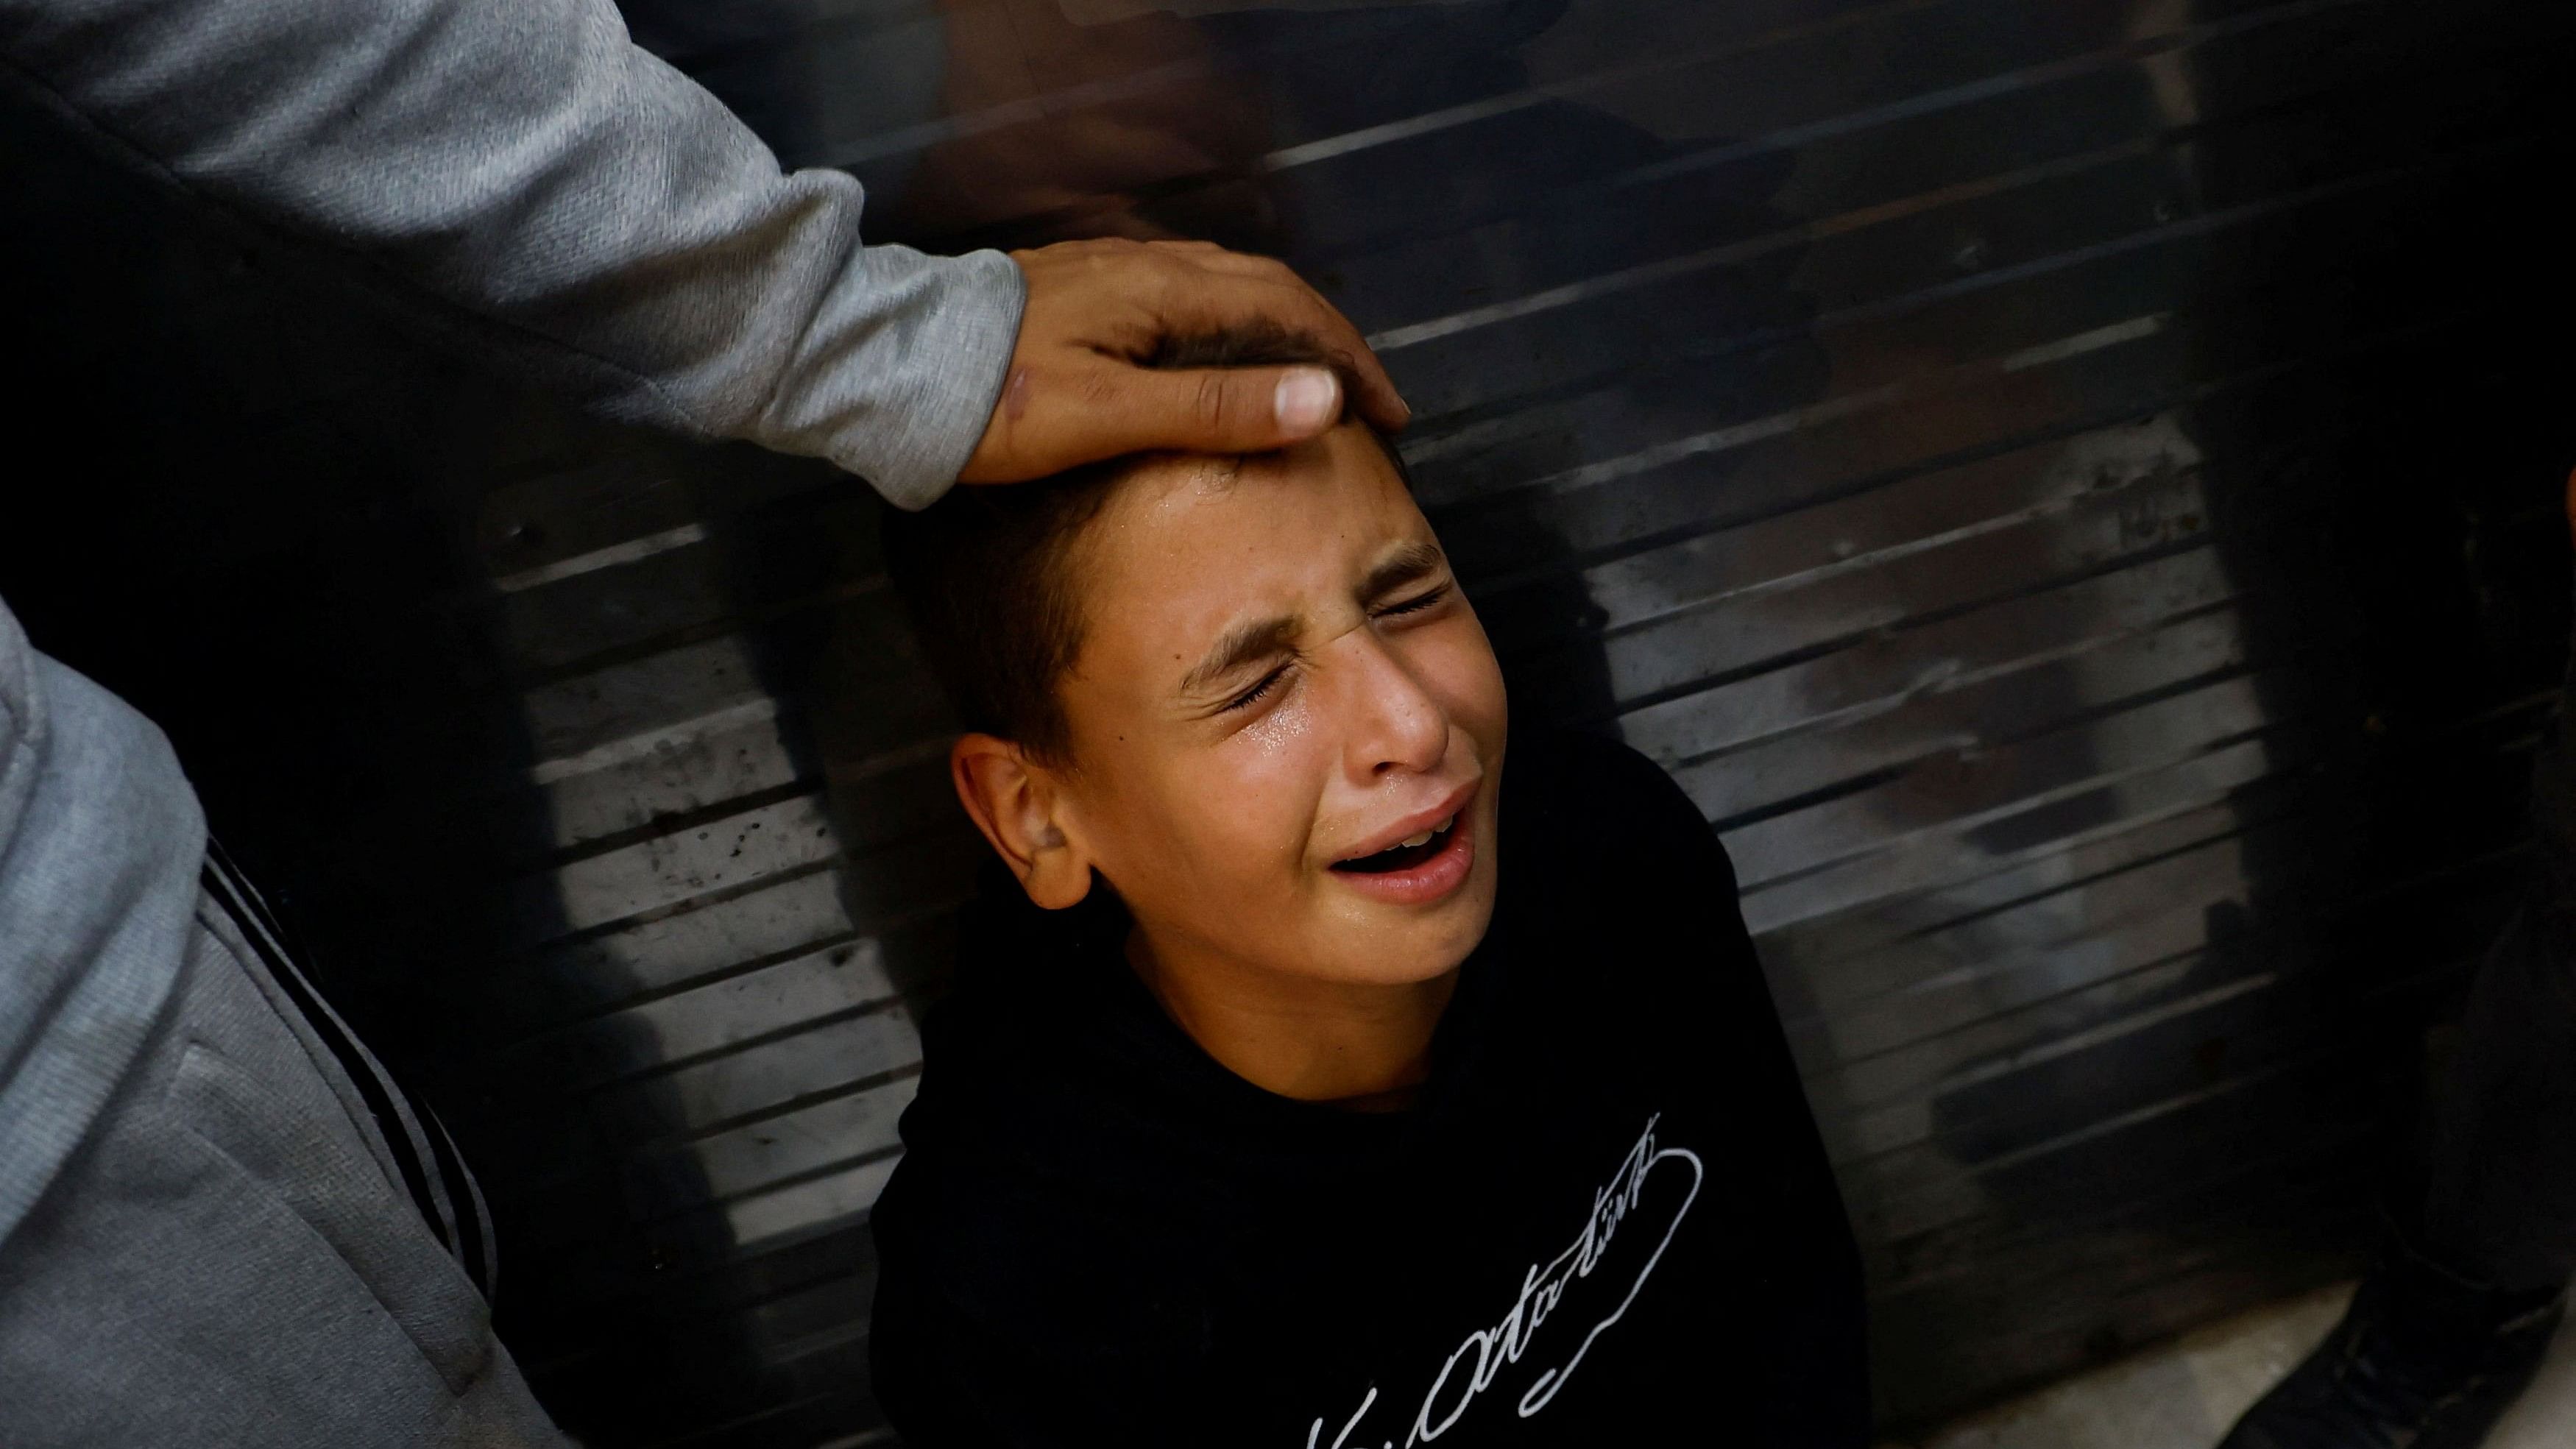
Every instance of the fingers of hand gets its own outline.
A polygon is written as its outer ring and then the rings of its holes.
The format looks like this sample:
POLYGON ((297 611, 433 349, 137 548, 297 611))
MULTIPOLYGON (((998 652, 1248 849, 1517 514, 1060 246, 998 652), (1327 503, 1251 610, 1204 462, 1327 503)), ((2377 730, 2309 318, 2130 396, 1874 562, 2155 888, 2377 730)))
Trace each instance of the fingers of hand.
POLYGON ((1263 320, 1308 336, 1342 361, 1353 377, 1353 404, 1373 425, 1390 432, 1406 425, 1411 412, 1360 333, 1343 315, 1292 270, 1272 259, 1221 251, 1210 257, 1195 256, 1162 278, 1154 309, 1159 326, 1167 331, 1235 326, 1263 320))
POLYGON ((1373 353, 1353 332, 1357 347, 1351 355, 1351 369, 1354 376, 1354 403, 1364 417, 1382 431, 1392 432, 1404 428, 1411 420, 1411 410, 1373 353))
POLYGON ((1137 448, 1269 449, 1320 432, 1338 416, 1344 399, 1330 375, 1306 368, 1309 385, 1280 392, 1284 369, 1155 374, 1127 364, 1177 333, 1266 323, 1308 336, 1340 361, 1348 375, 1351 406, 1376 427, 1393 431, 1409 421, 1410 412, 1355 326, 1292 270, 1274 259, 1232 252, 1208 243, 1093 239, 1013 253, 1028 281, 1028 304, 1014 366, 1030 375, 1017 422, 998 416, 969 466, 969 481, 1030 477, 1137 448), (1072 417, 1085 398, 1096 401, 1100 418, 1072 417))

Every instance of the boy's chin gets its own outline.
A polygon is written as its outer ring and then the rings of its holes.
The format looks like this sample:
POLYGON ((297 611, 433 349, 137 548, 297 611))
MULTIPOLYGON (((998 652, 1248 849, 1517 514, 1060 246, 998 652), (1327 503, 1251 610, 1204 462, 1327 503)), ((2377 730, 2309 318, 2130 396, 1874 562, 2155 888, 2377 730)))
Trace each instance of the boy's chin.
POLYGON ((1440 913, 1450 919, 1411 919, 1390 927, 1377 923, 1341 923, 1301 974, 1358 984, 1405 986, 1435 980, 1456 970, 1483 939, 1491 914, 1491 902, 1456 901, 1456 909, 1440 913))

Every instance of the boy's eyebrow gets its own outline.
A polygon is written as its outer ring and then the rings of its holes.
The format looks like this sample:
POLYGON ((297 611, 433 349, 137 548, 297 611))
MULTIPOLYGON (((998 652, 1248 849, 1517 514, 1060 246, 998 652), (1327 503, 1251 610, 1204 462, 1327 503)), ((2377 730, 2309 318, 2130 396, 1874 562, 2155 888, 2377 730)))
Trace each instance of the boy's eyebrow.
POLYGON ((1358 595, 1365 602, 1373 602, 1402 587, 1438 572, 1445 566, 1445 556, 1437 544, 1427 541, 1417 541, 1404 547, 1373 568, 1364 579, 1358 595))
POLYGON ((1244 621, 1229 629, 1180 682, 1181 693, 1194 695, 1212 683, 1251 663, 1291 650, 1305 625, 1301 615, 1282 615, 1244 621))

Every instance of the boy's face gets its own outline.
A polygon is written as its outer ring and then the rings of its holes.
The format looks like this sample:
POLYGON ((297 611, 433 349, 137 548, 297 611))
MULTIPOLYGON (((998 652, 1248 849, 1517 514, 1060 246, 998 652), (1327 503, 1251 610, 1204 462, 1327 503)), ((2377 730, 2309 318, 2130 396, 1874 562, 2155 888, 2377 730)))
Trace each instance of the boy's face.
POLYGON ((1054 775, 1067 840, 1116 887, 1155 953, 1331 981, 1390 984, 1427 980, 1453 969, 1484 935, 1497 881, 1496 806, 1506 733, 1505 689, 1491 648, 1424 519, 1379 445, 1361 425, 1348 424, 1279 455, 1152 460, 1119 484, 1068 560, 1087 625, 1080 655, 1059 689, 1070 731, 1070 766, 1054 775))

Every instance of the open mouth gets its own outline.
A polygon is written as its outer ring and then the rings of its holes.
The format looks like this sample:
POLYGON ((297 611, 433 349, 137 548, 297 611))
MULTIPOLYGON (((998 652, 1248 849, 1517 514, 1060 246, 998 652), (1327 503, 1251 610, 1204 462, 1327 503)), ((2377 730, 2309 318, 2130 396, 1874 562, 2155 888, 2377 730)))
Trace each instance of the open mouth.
POLYGON ((1442 852, 1447 846, 1458 816, 1454 813, 1433 827, 1380 852, 1335 863, 1331 868, 1336 871, 1354 874, 1384 874, 1408 869, 1428 861, 1442 852))

